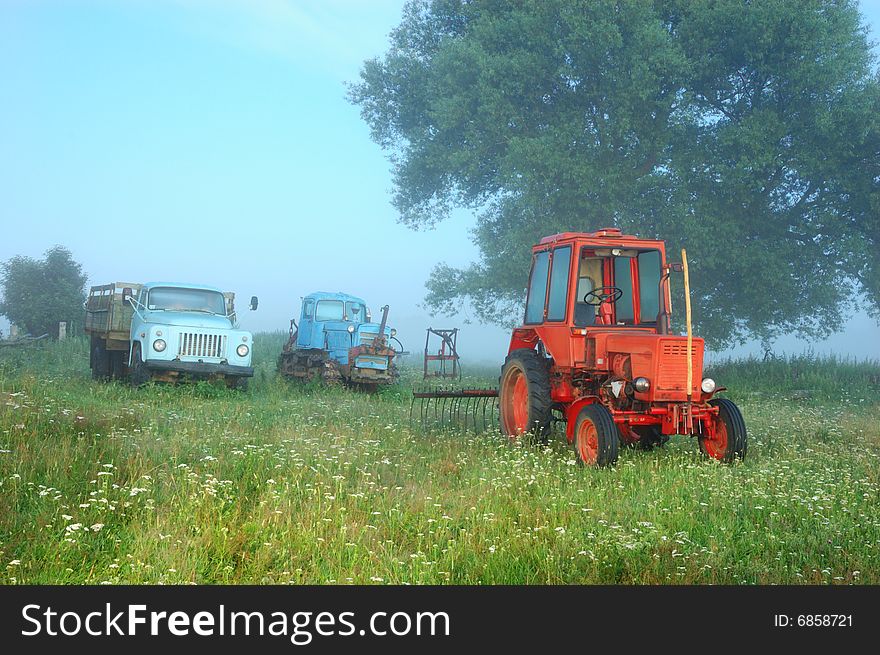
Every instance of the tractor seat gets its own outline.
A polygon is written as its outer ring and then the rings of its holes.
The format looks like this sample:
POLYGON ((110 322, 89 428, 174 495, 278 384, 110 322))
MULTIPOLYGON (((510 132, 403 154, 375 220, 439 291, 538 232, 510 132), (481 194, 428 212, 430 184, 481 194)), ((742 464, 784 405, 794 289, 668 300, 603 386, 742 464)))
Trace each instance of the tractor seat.
POLYGON ((574 321, 575 327, 585 327, 594 323, 596 316, 595 306, 586 303, 579 302, 575 303, 574 321))

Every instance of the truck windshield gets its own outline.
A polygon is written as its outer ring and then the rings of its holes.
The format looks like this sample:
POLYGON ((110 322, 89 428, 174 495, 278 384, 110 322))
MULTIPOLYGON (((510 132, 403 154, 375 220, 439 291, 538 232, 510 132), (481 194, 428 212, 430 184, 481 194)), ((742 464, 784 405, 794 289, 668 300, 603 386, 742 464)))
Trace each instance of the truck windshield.
POLYGON ((149 291, 147 308, 151 310, 192 311, 226 315, 225 300, 222 293, 215 291, 203 289, 193 289, 169 287, 156 287, 149 291))

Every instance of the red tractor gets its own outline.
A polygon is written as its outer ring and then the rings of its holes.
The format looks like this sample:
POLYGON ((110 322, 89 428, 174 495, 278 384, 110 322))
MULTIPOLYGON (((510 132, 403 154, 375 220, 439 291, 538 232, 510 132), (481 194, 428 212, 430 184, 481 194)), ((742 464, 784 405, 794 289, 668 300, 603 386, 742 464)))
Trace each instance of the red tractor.
POLYGON ((727 462, 744 457, 747 447, 747 429, 738 407, 728 399, 713 397, 721 390, 712 379, 702 377, 704 340, 691 337, 686 254, 682 263, 668 264, 664 242, 625 235, 614 227, 590 233, 564 233, 545 237, 533 249, 523 326, 514 329, 507 357, 501 372, 498 394, 501 429, 509 437, 545 438, 554 419, 566 421, 566 434, 582 464, 605 467, 616 462, 620 443, 649 448, 666 442, 672 434, 696 436, 701 450, 708 457, 727 462), (669 281, 671 271, 684 272, 687 304, 687 337, 670 333, 671 298, 669 281))

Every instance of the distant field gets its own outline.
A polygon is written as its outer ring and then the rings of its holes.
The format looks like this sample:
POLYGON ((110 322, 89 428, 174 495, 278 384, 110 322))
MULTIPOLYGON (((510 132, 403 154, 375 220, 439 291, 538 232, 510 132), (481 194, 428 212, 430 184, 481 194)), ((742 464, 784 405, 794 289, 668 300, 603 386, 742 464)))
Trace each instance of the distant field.
MULTIPOLYGON (((337 388, 289 385, 274 376, 274 361, 285 336, 263 334, 254 339, 257 375, 244 395, 205 384, 132 388, 90 381, 85 340, 35 346, 27 350, 0 349, 0 577, 4 583, 515 583, 863 583, 880 584, 880 363, 829 359, 728 362, 710 372, 744 411, 750 438, 747 461, 730 467, 700 458, 696 444, 682 436, 656 451, 623 450, 617 467, 610 470, 582 470, 559 435, 544 449, 511 445, 498 432, 422 434, 409 424, 409 392, 419 373, 409 370, 402 384, 372 396, 337 388)), ((479 370, 470 382, 495 385, 498 370, 479 370)))

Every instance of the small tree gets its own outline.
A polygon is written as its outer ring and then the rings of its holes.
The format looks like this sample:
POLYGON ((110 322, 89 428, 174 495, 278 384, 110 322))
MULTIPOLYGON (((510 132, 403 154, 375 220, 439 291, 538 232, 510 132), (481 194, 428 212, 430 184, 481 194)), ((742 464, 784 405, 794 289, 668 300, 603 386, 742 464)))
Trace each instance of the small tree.
POLYGON ((87 279, 80 264, 73 260, 70 251, 60 245, 45 251, 43 261, 19 255, 3 263, 0 269, 0 287, 2 294, 0 301, 0 313, 25 331, 35 335, 49 334, 57 338, 59 321, 67 321, 70 334, 74 325, 81 324, 85 297, 84 289, 87 279))

